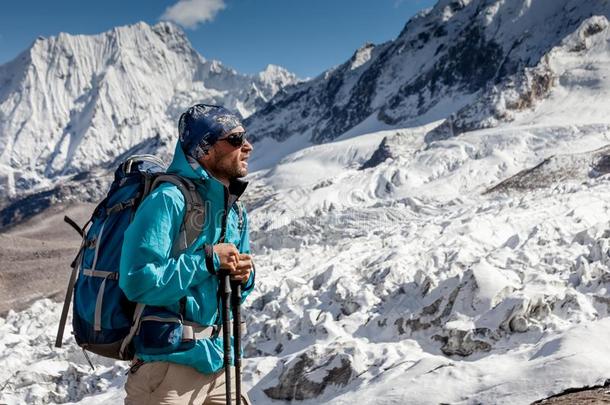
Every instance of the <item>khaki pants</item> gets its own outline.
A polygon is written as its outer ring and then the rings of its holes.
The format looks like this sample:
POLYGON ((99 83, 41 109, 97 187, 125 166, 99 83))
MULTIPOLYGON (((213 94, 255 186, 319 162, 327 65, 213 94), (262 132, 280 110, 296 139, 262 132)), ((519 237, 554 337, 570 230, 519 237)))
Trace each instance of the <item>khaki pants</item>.
MULTIPOLYGON (((191 367, 167 362, 149 362, 140 366, 135 373, 130 372, 125 387, 126 392, 125 405, 225 405, 226 401, 224 369, 214 374, 204 375, 191 367)), ((235 403, 234 369, 232 368, 231 378, 232 382, 232 402, 235 403)), ((242 392, 242 404, 247 405, 251 404, 246 394, 242 392)))

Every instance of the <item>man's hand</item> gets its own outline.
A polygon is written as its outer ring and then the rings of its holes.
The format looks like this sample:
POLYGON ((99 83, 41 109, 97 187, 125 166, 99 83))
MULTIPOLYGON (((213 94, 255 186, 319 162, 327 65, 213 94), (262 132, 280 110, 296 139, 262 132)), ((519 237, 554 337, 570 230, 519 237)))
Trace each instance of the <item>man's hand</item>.
POLYGON ((252 270, 252 262, 250 254, 239 254, 239 260, 236 267, 234 272, 232 272, 231 277, 234 280, 241 281, 244 285, 249 278, 252 270))
POLYGON ((218 255, 220 262, 220 269, 229 270, 230 273, 233 273, 239 261, 239 252, 236 247, 232 244, 228 243, 221 243, 213 246, 214 252, 218 255))
POLYGON ((229 271, 232 280, 237 280, 246 283, 250 276, 252 268, 252 262, 250 254, 240 254, 236 247, 233 244, 225 243, 214 245, 213 249, 220 259, 220 268, 229 271))

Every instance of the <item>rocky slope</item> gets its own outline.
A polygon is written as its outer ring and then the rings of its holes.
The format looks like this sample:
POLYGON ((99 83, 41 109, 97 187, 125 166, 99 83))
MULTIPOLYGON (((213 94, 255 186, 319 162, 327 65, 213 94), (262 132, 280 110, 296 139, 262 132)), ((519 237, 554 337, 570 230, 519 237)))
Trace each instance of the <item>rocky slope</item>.
POLYGON ((545 404, 546 405, 560 405, 585 404, 605 404, 610 403, 610 381, 606 381, 603 385, 599 385, 591 387, 584 387, 569 389, 559 394, 535 402, 531 405, 545 404))
POLYGON ((68 207, 60 204, 52 207, 39 217, 23 223, 15 227, 9 232, 0 233, 0 295, 2 299, 0 303, 0 314, 5 314, 10 310, 22 310, 34 301, 41 298, 50 297, 58 299, 63 299, 68 281, 70 264, 74 258, 80 245, 81 237, 63 221, 64 215, 68 215, 82 226, 90 217, 95 205, 91 204, 76 205, 68 207))
POLYGON ((609 110, 605 102, 610 96, 610 84, 607 73, 610 69, 609 24, 607 17, 603 15, 596 15, 583 20, 579 27, 543 56, 537 65, 525 69, 505 78, 472 103, 452 114, 440 125, 427 136, 427 142, 458 135, 463 132, 483 128, 495 127, 503 123, 515 121, 522 124, 536 123, 541 124, 557 124, 566 123, 565 117, 569 117, 569 123, 577 124, 609 123, 609 110))
POLYGON ((556 186, 563 184, 570 181, 586 181, 592 178, 596 178, 610 173, 610 146, 605 146, 597 150, 584 152, 577 154, 570 154, 554 156, 550 156, 534 167, 522 171, 501 182, 488 190, 489 193, 496 192, 510 193, 516 191, 525 191, 556 186))
POLYGON ((344 134, 359 134, 390 127, 411 127, 447 118, 460 111, 456 131, 491 125, 490 119, 503 120, 511 111, 529 108, 548 94, 555 77, 544 63, 544 58, 567 37, 578 30, 583 21, 593 16, 603 17, 581 28, 571 45, 572 56, 588 48, 589 37, 606 28, 605 17, 610 16, 609 1, 549 0, 441 0, 433 7, 410 20, 396 39, 376 46, 367 44, 355 52, 352 58, 309 82, 289 88, 279 94, 266 106, 249 119, 249 127, 259 138, 270 137, 282 141, 296 134, 317 143, 334 139, 344 134))

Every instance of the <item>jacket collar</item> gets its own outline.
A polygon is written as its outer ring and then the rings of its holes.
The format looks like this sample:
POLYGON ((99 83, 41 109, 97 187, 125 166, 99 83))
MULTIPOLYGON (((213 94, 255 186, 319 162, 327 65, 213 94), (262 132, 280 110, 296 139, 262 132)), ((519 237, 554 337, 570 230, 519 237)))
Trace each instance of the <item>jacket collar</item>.
POLYGON ((239 198, 243 193, 248 185, 248 182, 238 179, 231 179, 228 189, 229 193, 229 206, 232 206, 239 198))
POLYGON ((186 177, 192 180, 201 180, 205 181, 211 177, 204 168, 193 159, 187 157, 182 148, 179 142, 177 142, 173 159, 167 170, 168 172, 177 174, 181 176, 186 177))

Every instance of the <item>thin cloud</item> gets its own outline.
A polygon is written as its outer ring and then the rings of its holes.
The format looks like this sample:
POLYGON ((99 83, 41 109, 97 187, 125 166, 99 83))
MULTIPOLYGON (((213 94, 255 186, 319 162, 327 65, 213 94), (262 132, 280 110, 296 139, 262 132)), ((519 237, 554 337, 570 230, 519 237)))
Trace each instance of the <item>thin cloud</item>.
POLYGON ((167 8, 160 19, 172 21, 186 28, 194 29, 200 24, 213 20, 219 11, 223 10, 226 6, 224 0, 180 0, 175 4, 167 8))

